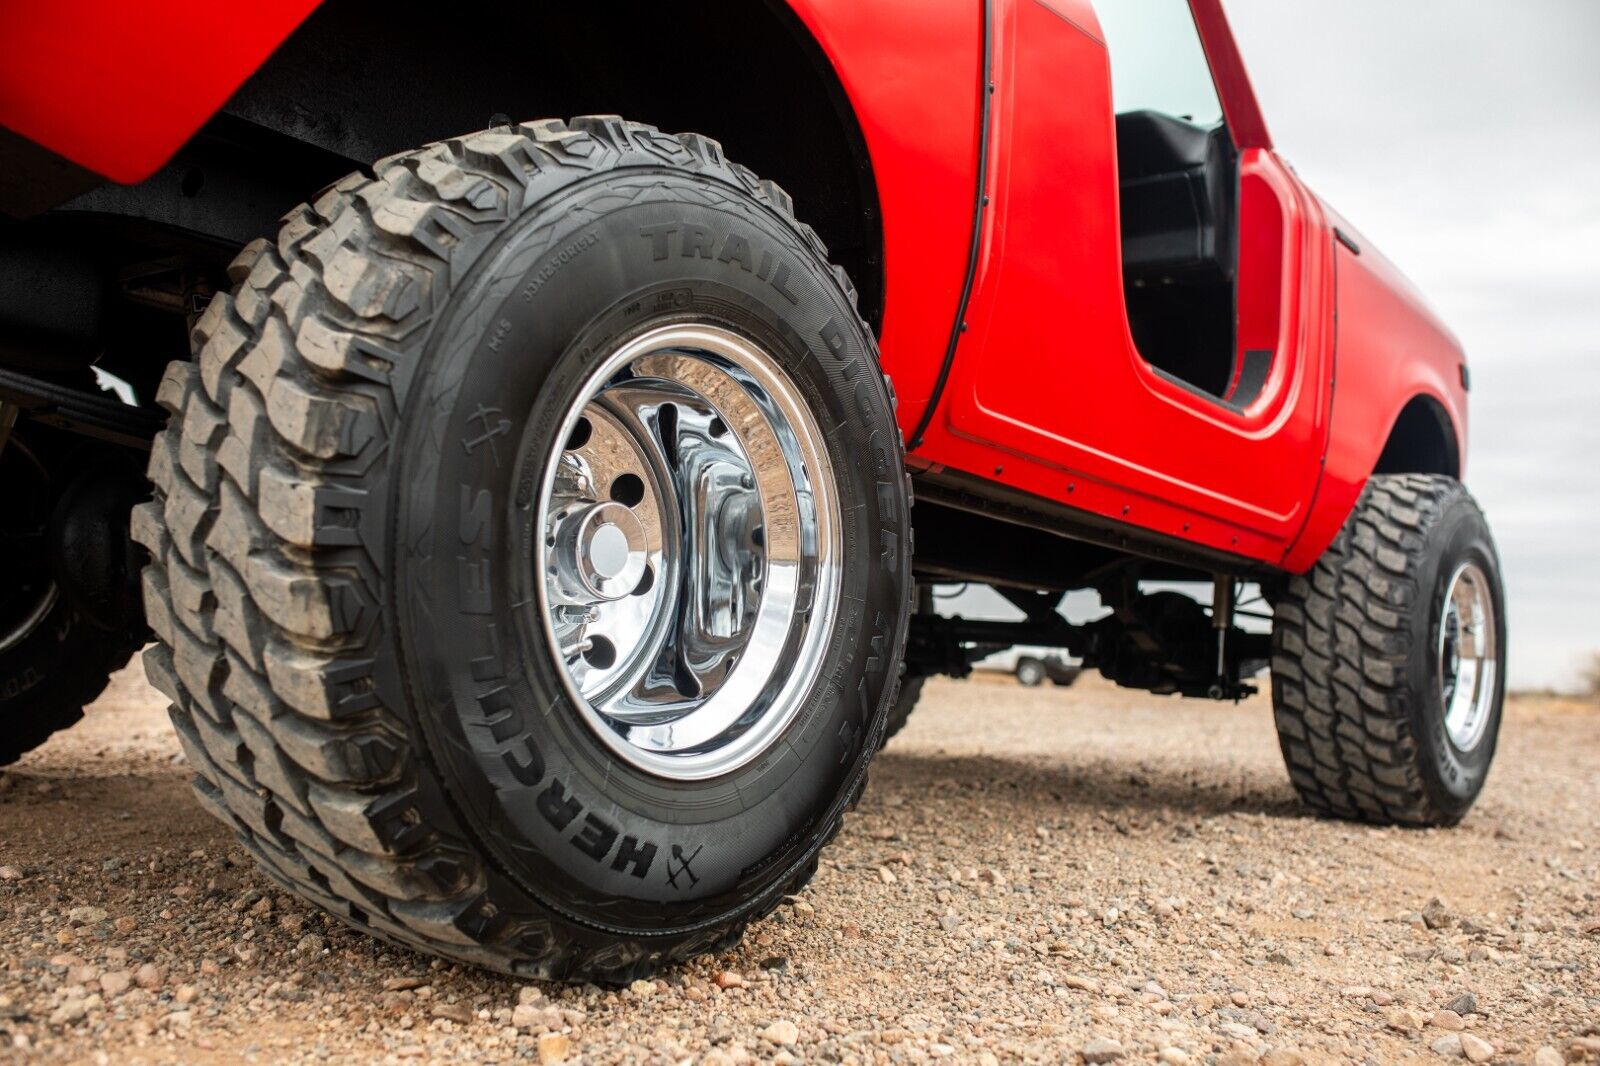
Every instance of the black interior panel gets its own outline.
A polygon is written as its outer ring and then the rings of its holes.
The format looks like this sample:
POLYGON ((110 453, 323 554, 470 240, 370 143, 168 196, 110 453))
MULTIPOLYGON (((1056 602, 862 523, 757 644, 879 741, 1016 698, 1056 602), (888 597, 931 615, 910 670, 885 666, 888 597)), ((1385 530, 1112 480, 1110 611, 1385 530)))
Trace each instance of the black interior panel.
POLYGON ((1235 152, 1225 126, 1206 128, 1154 111, 1134 111, 1116 115, 1124 285, 1133 337, 1143 357, 1156 368, 1209 396, 1222 398, 1234 376, 1237 170, 1235 152))

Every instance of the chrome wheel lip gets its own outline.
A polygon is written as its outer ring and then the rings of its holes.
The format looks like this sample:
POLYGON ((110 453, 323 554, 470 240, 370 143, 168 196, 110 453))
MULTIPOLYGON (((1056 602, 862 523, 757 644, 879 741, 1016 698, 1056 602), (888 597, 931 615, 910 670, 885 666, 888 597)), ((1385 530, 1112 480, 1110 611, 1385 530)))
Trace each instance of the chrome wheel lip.
POLYGON ((1491 722, 1498 688, 1499 650, 1493 590, 1483 569, 1475 562, 1461 563, 1450 576, 1442 605, 1436 654, 1444 725, 1451 744, 1461 752, 1471 752, 1483 742, 1491 722))
POLYGON ((656 327, 619 346, 589 373, 563 418, 541 480, 534 525, 533 580, 539 625, 565 691, 590 730, 616 755, 632 766, 659 777, 689 782, 729 774, 768 753, 800 712, 826 652, 842 592, 841 529, 837 491, 822 432, 797 386, 772 356, 751 340, 720 325, 691 321, 656 327), (682 400, 714 414, 742 457, 757 448, 744 489, 760 501, 761 596, 738 653, 708 696, 669 707, 667 721, 617 701, 639 677, 640 662, 651 658, 674 632, 671 617, 682 604, 670 600, 670 589, 690 589, 681 513, 664 514, 674 497, 674 473, 659 453, 649 460, 660 469, 644 472, 646 513, 652 505, 661 510, 660 535, 649 556, 654 581, 662 586, 650 618, 639 622, 639 646, 651 649, 636 662, 628 658, 636 649, 619 649, 612 669, 633 671, 621 682, 586 695, 567 658, 553 609, 566 594, 548 580, 553 550, 547 536, 566 444, 584 419, 595 415, 620 424, 629 421, 628 413, 604 405, 639 388, 613 379, 642 363, 664 374, 706 381, 719 402, 676 379, 644 376, 686 390, 682 400), (728 382, 738 382, 745 397, 727 395, 728 382))

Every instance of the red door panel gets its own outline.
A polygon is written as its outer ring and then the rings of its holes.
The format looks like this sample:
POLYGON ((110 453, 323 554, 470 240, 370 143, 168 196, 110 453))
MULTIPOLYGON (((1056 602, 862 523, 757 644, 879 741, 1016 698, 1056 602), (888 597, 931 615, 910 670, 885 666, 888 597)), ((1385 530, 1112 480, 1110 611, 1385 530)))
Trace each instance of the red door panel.
POLYGON ((960 295, 970 240, 977 165, 982 59, 982 15, 979 3, 951 0, 790 0, 791 6, 827 52, 855 111, 870 153, 883 216, 887 291, 884 320, 879 339, 884 369, 893 379, 899 400, 898 419, 904 433, 911 433, 932 395, 960 295))
POLYGON ((945 429, 920 452, 929 459, 1152 530, 1276 563, 1301 526, 1316 485, 1327 426, 1322 386, 1332 341, 1324 295, 1327 286, 1326 235, 1317 204, 1269 151, 1249 148, 1242 156, 1240 340, 1273 351, 1270 373, 1257 398, 1241 411, 1196 393, 1151 368, 1134 348, 1122 291, 1114 128, 1107 55, 1086 0, 1016 0, 1003 6, 996 60, 1001 73, 994 132, 994 207, 984 260, 945 409, 945 429))

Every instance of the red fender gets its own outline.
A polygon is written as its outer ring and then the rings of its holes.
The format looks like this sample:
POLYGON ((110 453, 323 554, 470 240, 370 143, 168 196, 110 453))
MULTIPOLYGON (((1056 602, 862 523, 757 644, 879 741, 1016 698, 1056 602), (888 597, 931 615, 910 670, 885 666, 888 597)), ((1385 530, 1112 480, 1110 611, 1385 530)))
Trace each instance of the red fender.
POLYGON ((207 7, 170 0, 111 2, 104 0, 56 0, 50 3, 19 1, 0 4, 0 124, 85 168, 122 183, 141 182, 165 163, 317 6, 317 0, 260 0, 207 7))

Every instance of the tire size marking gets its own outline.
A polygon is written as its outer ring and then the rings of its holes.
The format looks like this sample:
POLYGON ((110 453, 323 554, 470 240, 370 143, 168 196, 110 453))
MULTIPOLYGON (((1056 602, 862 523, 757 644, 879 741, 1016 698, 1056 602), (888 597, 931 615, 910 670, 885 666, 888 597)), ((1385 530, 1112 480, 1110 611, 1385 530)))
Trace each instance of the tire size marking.
MULTIPOLYGON (((519 297, 524 304, 530 303, 540 290, 558 271, 562 267, 599 241, 598 233, 592 230, 579 236, 555 252, 549 254, 546 258, 543 266, 528 280, 519 293, 519 297)), ((498 346, 491 344, 492 349, 498 351, 498 346)))

